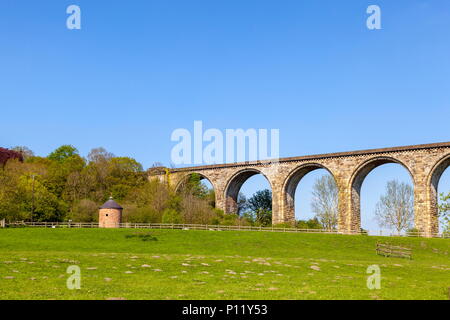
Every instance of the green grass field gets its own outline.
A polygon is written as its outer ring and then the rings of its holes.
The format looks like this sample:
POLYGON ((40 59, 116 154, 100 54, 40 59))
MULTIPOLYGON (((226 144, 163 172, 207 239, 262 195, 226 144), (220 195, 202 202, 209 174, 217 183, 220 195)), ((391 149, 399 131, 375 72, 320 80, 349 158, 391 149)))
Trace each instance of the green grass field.
POLYGON ((450 283, 450 239, 394 238, 316 234, 303 234, 256 232, 115 229, 42 229, 18 228, 14 229, 0 229, 0 299, 109 299, 113 298, 136 299, 448 299, 450 283), (413 260, 383 257, 374 254, 377 241, 413 247, 413 260), (381 267, 381 290, 369 290, 366 285, 367 277, 366 268, 374 263, 381 267), (81 290, 67 290, 66 281, 69 276, 66 272, 69 265, 78 265, 81 269, 81 290), (152 240, 149 233, 157 240, 152 240))

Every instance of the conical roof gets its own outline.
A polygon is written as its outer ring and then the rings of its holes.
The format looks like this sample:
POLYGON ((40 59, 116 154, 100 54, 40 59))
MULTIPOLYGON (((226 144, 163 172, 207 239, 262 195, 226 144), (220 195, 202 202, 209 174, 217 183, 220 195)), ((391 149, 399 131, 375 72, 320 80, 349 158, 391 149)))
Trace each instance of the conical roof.
POLYGON ((101 209, 123 209, 119 204, 110 197, 110 199, 103 204, 100 208, 101 209))

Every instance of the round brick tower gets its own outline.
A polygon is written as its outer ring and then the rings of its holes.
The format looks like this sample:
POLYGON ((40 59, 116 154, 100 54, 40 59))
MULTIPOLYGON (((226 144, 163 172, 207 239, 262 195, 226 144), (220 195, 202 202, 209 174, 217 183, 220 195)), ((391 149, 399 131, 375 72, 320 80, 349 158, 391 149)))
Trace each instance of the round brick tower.
POLYGON ((123 208, 116 202, 111 198, 103 204, 100 208, 99 213, 99 228, 119 228, 122 220, 122 212, 123 208))

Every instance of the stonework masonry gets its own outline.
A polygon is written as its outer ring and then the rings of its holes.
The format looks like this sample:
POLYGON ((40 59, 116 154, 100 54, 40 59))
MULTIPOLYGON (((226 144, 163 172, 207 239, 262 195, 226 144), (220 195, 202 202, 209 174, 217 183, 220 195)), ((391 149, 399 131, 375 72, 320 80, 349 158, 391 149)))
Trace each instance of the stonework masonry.
POLYGON ((437 186, 442 173, 450 164, 450 142, 366 150, 287 158, 282 158, 275 162, 263 161, 203 166, 175 169, 155 170, 149 172, 149 179, 158 178, 176 189, 192 174, 195 173, 210 181, 215 191, 216 199, 216 207, 227 213, 234 213, 237 209, 237 199, 240 188, 247 179, 256 174, 261 174, 266 177, 272 188, 273 199, 272 203, 273 223, 290 223, 295 220, 294 201, 296 188, 301 179, 310 172, 317 169, 326 169, 334 178, 338 187, 339 203, 339 217, 338 228, 340 232, 347 233, 359 232, 361 226, 360 211, 360 195, 362 183, 367 175, 378 166, 388 163, 396 163, 401 165, 410 173, 414 186, 414 199, 415 227, 427 235, 438 232, 437 186))

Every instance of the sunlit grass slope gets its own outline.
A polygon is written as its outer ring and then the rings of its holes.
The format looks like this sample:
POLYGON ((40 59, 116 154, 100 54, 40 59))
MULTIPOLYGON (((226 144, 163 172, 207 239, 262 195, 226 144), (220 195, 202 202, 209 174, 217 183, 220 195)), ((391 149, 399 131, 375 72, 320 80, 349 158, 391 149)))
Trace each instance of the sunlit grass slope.
POLYGON ((450 239, 394 238, 316 234, 302 234, 255 232, 114 229, 42 229, 20 228, 16 229, 0 229, 0 299, 108 299, 113 298, 136 299, 447 299, 450 285, 450 239), (376 241, 412 247, 413 251, 413 260, 381 257, 375 254, 376 241), (381 290, 371 290, 367 288, 367 268, 374 264, 379 266, 381 271, 381 290), (79 265, 81 272, 81 290, 68 290, 66 283, 69 275, 66 271, 70 265, 79 265))

